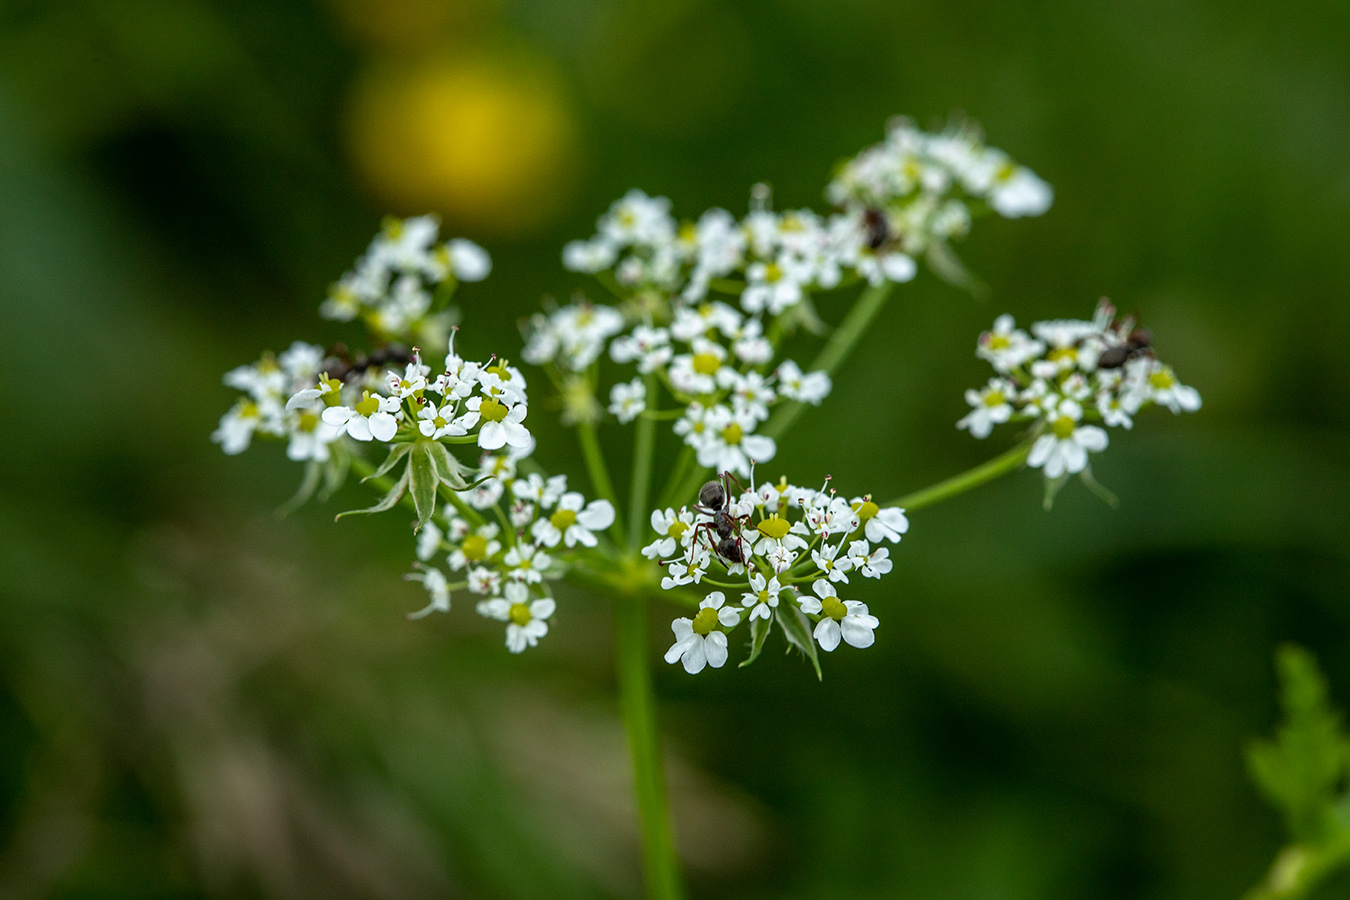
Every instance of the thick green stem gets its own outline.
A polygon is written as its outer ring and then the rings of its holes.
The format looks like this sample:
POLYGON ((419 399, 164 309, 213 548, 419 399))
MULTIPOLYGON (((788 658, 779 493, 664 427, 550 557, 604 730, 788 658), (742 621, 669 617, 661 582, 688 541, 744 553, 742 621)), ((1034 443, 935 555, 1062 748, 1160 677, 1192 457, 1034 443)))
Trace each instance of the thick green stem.
MULTIPOLYGON (((633 464, 630 491, 628 547, 633 550, 639 547, 644 533, 643 523, 647 521, 655 438, 655 419, 640 417, 636 423, 633 464)), ((656 396, 657 381, 654 375, 648 374, 645 380, 648 403, 654 403, 656 396)))
POLYGON ((933 505, 993 480, 1021 466, 1025 462, 1032 443, 1028 441, 1017 446, 995 458, 962 473, 915 492, 881 505, 885 507, 898 507, 911 511, 933 505))
POLYGON ((642 839, 645 874, 648 900, 678 900, 683 895, 678 860, 674 847, 656 718, 656 706, 648 660, 646 603, 642 597, 626 593, 617 595, 614 600, 616 653, 621 707, 631 753, 642 839))
MULTIPOLYGON (((831 376, 851 352, 883 307, 893 288, 893 284, 887 280, 864 291, 839 326, 835 329, 808 371, 823 371, 831 376)), ((788 401, 779 406, 764 427, 763 433, 776 439, 780 438, 795 422, 805 409, 805 405, 796 401, 788 401)))
POLYGON ((593 424, 588 422, 581 422, 576 426, 578 437, 592 484, 599 497, 609 501, 614 506, 615 520, 611 530, 616 540, 622 542, 625 538, 623 520, 614 488, 593 424))

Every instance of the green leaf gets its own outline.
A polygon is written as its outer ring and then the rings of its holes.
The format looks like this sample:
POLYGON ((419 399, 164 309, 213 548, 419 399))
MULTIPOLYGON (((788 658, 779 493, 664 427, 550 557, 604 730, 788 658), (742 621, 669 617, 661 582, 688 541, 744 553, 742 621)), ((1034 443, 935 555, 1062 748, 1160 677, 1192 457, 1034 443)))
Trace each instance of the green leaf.
POLYGON ((316 460, 311 459, 306 464, 303 479, 295 495, 288 501, 276 510, 276 517, 284 518, 297 510, 307 502, 314 494, 321 480, 323 473, 323 464, 316 460))
POLYGON ((1329 705, 1326 683, 1311 653, 1299 647, 1285 644, 1277 653, 1276 664, 1281 684, 1281 705, 1285 716, 1273 740, 1256 740, 1247 750, 1248 767, 1255 784, 1283 814, 1293 840, 1317 845, 1334 837, 1342 827, 1336 808, 1350 773, 1350 738, 1344 731, 1340 714, 1329 705))
POLYGON ((420 442, 414 445, 407 470, 410 489, 417 516, 414 532, 419 531, 431 518, 435 511, 440 480, 429 444, 425 442, 420 442))
POLYGON ((409 481, 409 469, 405 469, 400 479, 396 482, 379 502, 372 506, 364 509, 347 511, 337 515, 336 520, 352 515, 367 515, 386 511, 390 509, 399 501, 408 485, 409 481))
POLYGON ((800 651, 811 663, 819 680, 823 680, 823 675, 819 661, 817 648, 811 634, 810 620, 798 609, 790 604, 779 605, 776 611, 776 618, 790 646, 800 651))
POLYGON ((414 444, 398 444, 393 446, 383 462, 374 472, 362 479, 362 483, 385 475, 405 456, 412 450, 414 444))
POLYGON ((767 618, 752 619, 750 626, 751 640, 751 648, 749 656, 738 665, 743 667, 753 663, 761 653, 764 643, 771 629, 771 620, 767 618))
POLYGON ((463 474, 468 470, 449 451, 445 445, 438 442, 427 445, 440 482, 453 490, 459 491, 468 489, 463 474))

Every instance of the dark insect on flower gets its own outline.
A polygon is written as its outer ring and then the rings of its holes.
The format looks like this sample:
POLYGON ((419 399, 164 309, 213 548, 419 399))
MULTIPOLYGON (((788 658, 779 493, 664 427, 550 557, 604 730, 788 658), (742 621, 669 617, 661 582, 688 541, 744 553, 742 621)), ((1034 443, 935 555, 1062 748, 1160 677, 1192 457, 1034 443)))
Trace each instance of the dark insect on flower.
POLYGON ((326 355, 326 369, 331 377, 347 382, 354 376, 358 376, 371 368, 381 368, 388 365, 406 365, 413 360, 413 353, 406 347, 400 344, 391 344, 379 347, 367 354, 359 353, 353 356, 349 352, 345 344, 339 343, 330 348, 326 355))
POLYGON ((888 219, 885 213, 878 209, 870 207, 863 212, 863 223, 866 230, 866 241, 868 249, 874 251, 878 250, 890 240, 891 232, 888 219))
POLYGON ((1131 359, 1141 356, 1152 356, 1151 346, 1152 336, 1148 330, 1135 328, 1130 332, 1124 343, 1111 346, 1102 352, 1098 358, 1097 365, 1099 369, 1113 369, 1120 368, 1131 359))
POLYGON ((726 505, 728 497, 727 480, 737 480, 728 472, 724 472, 721 476, 704 484, 699 493, 699 503, 692 505, 695 511, 712 517, 712 522, 704 522, 695 528, 704 529, 700 533, 707 536, 707 529, 712 529, 719 539, 714 542, 708 535, 708 543, 718 555, 734 564, 744 563, 744 555, 739 534, 739 526, 748 516, 737 517, 731 514, 726 505))

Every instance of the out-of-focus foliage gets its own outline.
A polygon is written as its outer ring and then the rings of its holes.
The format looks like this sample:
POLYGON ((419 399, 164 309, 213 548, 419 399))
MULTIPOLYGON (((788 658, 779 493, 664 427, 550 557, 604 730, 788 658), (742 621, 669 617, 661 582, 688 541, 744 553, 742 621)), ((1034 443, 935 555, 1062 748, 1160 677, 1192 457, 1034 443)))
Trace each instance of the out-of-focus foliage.
POLYGON ((1330 707, 1325 680, 1312 656, 1300 647, 1288 645, 1281 647, 1276 659, 1281 685, 1281 703, 1284 719, 1273 740, 1255 741, 1248 749, 1248 763, 1253 779, 1285 818, 1293 842, 1279 854, 1265 881, 1248 894, 1249 899, 1298 897, 1350 860, 1350 793, 1347 789, 1347 775, 1350 771, 1350 735, 1345 730, 1341 715, 1330 707))
MULTIPOLYGON (((408 565, 406 537, 331 514, 369 500, 356 489, 280 522, 267 513, 294 491, 297 472, 275 453, 226 460, 207 438, 231 396, 219 373, 293 340, 343 341, 341 326, 315 326, 314 309, 386 213, 441 212, 448 231, 479 239, 493 253, 495 273, 464 311, 478 354, 518 352, 518 318, 583 284, 562 270, 558 252, 629 186, 671 196, 677 216, 719 204, 742 213, 753 181, 771 182, 778 206, 816 205, 834 162, 879 139, 887 116, 905 112, 927 127, 964 113, 1056 187, 1056 205, 1043 219, 987 227, 961 246, 962 261, 991 288, 986 304, 926 275, 901 289, 836 381, 836 402, 805 416, 778 456, 790 479, 830 475, 894 497, 978 462, 997 448, 956 431, 964 387, 981 379, 973 338, 1006 308, 1023 320, 1080 314, 1104 293, 1167 342, 1158 350, 1205 394, 1205 410, 1115 440, 1095 475, 1122 498, 1119 511, 1068 489, 1046 515, 1035 476, 1016 477, 915 517, 885 588, 860 597, 885 616, 874 652, 836 660, 823 687, 799 660, 768 655, 753 668, 688 678, 677 666, 659 672, 679 838, 698 897, 1233 898, 1259 879, 1282 841, 1280 823, 1246 777, 1241 746, 1275 714, 1270 649, 1292 638, 1322 658, 1333 696, 1350 696, 1350 405, 1343 342, 1350 329, 1350 9, 1343 3, 1105 3, 662 2, 648 9, 611 1, 16 0, 0 9, 0 330, 7 397, 0 503, 0 895, 20 897, 633 896, 640 882, 623 744, 613 696, 607 609, 581 595, 564 598, 547 646, 521 661, 469 617, 406 623, 424 598, 397 577, 408 565), (394 72, 443 79, 470 69, 497 77, 434 82, 415 109, 370 111, 367 91, 394 72), (438 174, 410 194, 414 167, 438 174)), ((573 451, 539 411, 542 463, 581 476, 573 451)), ((1315 896, 1345 896, 1344 875, 1315 896)))

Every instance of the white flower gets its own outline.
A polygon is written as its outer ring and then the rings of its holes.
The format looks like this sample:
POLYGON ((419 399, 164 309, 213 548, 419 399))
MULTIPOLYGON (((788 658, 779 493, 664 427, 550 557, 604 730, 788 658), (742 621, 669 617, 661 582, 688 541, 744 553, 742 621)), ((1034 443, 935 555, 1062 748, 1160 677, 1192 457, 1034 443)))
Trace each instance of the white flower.
POLYGON ((735 370, 725 365, 727 350, 715 341, 702 337, 695 337, 691 343, 692 353, 676 356, 672 359, 668 372, 671 384, 678 390, 687 394, 700 395, 713 394, 721 382, 735 376, 735 370))
POLYGON ((648 374, 665 365, 670 361, 673 351, 670 345, 670 334, 665 328, 654 328, 639 324, 633 330, 631 335, 622 335, 614 339, 610 346, 610 355, 614 361, 620 363, 637 362, 638 373, 648 374))
POLYGON ((440 549, 444 534, 434 521, 428 521, 418 534, 415 554, 418 560, 424 562, 430 559, 440 549))
POLYGON ((212 441, 221 444, 223 451, 230 456, 242 453, 249 447, 252 437, 260 422, 259 406, 256 402, 240 399, 220 420, 218 427, 211 436, 212 441))
POLYGON ((499 529, 495 524, 487 524, 464 536, 448 557, 448 562, 451 568, 456 571, 472 565, 483 563, 501 551, 501 543, 495 539, 499 529))
MULTIPOLYGON (((792 522, 771 511, 770 514, 757 523, 756 530, 760 537, 754 548, 754 553, 762 555, 770 554, 777 548, 781 548, 795 556, 796 552, 807 547, 808 543, 801 535, 809 533, 805 525, 800 522, 792 522)), ((756 503, 763 498, 763 494, 756 491, 755 497, 756 503)), ((777 501, 777 491, 770 486, 769 490, 777 501)))
POLYGON ((757 462, 768 462, 776 453, 776 444, 771 437, 752 433, 758 423, 746 409, 737 412, 723 405, 717 405, 707 410, 703 423, 703 439, 701 444, 685 439, 696 451, 699 464, 715 471, 726 471, 748 478, 752 459, 757 462))
POLYGON ((1098 452, 1106 448, 1108 441, 1107 432, 1096 426, 1078 424, 1083 414, 1079 404, 1071 400, 1061 400, 1049 417, 1049 431, 1036 439, 1027 458, 1027 464, 1034 468, 1043 468, 1046 477, 1053 479, 1065 474, 1073 474, 1081 471, 1087 466, 1088 452, 1098 452))
POLYGON ((531 532, 535 539, 547 547, 556 547, 560 541, 570 548, 579 543, 587 547, 595 547, 598 541, 593 532, 605 530, 615 521, 615 512, 609 501, 601 499, 586 504, 584 497, 578 492, 568 492, 559 498, 557 508, 549 518, 541 518, 534 523, 531 532))
POLYGON ((600 272, 612 266, 617 258, 618 248, 608 241, 600 238, 589 241, 573 240, 564 246, 562 256, 564 267, 569 270, 590 273, 600 272))
POLYGON ((522 543, 510 548, 505 555, 503 563, 509 570, 507 574, 513 579, 530 583, 540 583, 545 572, 551 563, 551 558, 541 549, 532 544, 522 543))
POLYGON ((474 396, 466 402, 470 412, 456 421, 467 430, 481 419, 482 423, 478 436, 478 445, 484 450, 496 450, 508 444, 514 447, 528 446, 532 439, 528 430, 521 424, 527 415, 527 406, 521 402, 509 407, 500 401, 491 397, 485 398, 474 396))
POLYGON ((742 307, 749 313, 759 313, 767 310, 770 315, 777 315, 800 302, 803 296, 802 283, 809 274, 800 264, 794 264, 790 257, 781 256, 778 261, 766 263, 762 262, 753 263, 746 268, 747 285, 740 298, 742 307))
POLYGON ((1024 331, 1016 328, 1012 315, 1003 314, 996 319, 993 329, 980 335, 977 346, 977 356, 990 362, 997 372, 1006 373, 1021 366, 1030 360, 1038 356, 1046 349, 1042 342, 1034 340, 1024 331))
POLYGON ((541 598, 529 601, 529 588, 523 583, 512 581, 505 586, 505 596, 479 602, 476 609, 481 616, 507 622, 506 635, 506 646, 511 653, 519 653, 530 647, 536 646, 538 642, 548 631, 547 619, 555 612, 556 604, 552 598, 541 598))
POLYGON ((540 475, 532 472, 525 479, 518 479, 512 483, 512 491, 519 499, 531 501, 546 509, 551 508, 566 491, 566 475, 555 475, 546 480, 540 475))
POLYGON ((883 539, 897 544, 910 527, 903 509, 894 507, 878 508, 876 504, 867 499, 859 505, 859 514, 866 522, 864 532, 868 541, 879 544, 883 539))
POLYGON ((692 539, 693 514, 682 508, 678 513, 673 509, 668 508, 664 510, 653 510, 650 520, 652 529, 658 535, 657 539, 642 549, 642 554, 649 559, 667 558, 674 555, 678 546, 687 546, 692 539))
POLYGON ((723 607, 725 599, 721 592, 712 592, 700 604, 700 610, 694 619, 678 618, 672 622, 672 630, 675 636, 675 642, 665 655, 665 660, 672 664, 680 660, 689 674, 698 674, 707 664, 719 669, 728 660, 727 639, 726 634, 717 628, 719 624, 725 627, 733 627, 739 622, 739 616, 735 609, 723 607))
POLYGON ((448 435, 454 436, 467 434, 466 430, 454 421, 454 404, 447 404, 438 409, 434 403, 427 401, 418 411, 418 423, 419 431, 425 436, 436 440, 448 435))
POLYGON ((772 614, 772 609, 778 607, 779 593, 783 590, 776 576, 766 579, 762 574, 755 572, 749 578, 750 591, 742 594, 742 605, 751 611, 749 617, 751 621, 760 618, 770 618, 772 614))
POLYGON ((408 619, 419 619, 435 611, 448 612, 450 608, 450 592, 446 576, 436 568, 424 568, 420 571, 403 576, 406 580, 422 582, 430 597, 430 601, 428 605, 419 611, 408 614, 408 619))
POLYGON ((670 201, 664 197, 650 197, 635 187, 612 205, 608 213, 598 221, 598 230, 608 241, 620 246, 635 244, 652 245, 667 243, 673 239, 675 232, 675 224, 669 213, 670 201))
POLYGON ((672 562, 667 567, 668 575, 662 578, 661 584, 662 590, 669 590, 676 586, 692 583, 699 583, 706 572, 711 556, 711 551, 705 547, 695 544, 690 547, 684 559, 672 562))
POLYGON ((832 584, 823 579, 819 579, 811 586, 816 596, 804 596, 800 602, 801 611, 810 615, 820 615, 821 618, 812 634, 822 649, 830 653, 839 645, 841 638, 850 645, 861 649, 871 646, 875 640, 873 632, 879 623, 875 617, 870 615, 865 604, 855 601, 840 601, 832 584))
POLYGON ((957 428, 968 429, 975 438, 983 439, 990 434, 994 425, 1007 422, 1013 413, 1013 408, 1008 401, 1016 396, 1016 386, 1003 378, 992 378, 981 391, 967 390, 965 396, 967 403, 974 409, 957 423, 957 428))
POLYGON ((1016 218, 1026 216, 1039 216, 1049 209, 1053 200, 1053 189, 1026 167, 1005 165, 995 181, 988 198, 991 207, 1001 215, 1008 218, 1016 218))
POLYGON ((469 571, 467 576, 468 588, 473 593, 491 596, 499 593, 501 586, 501 574, 495 570, 484 566, 480 566, 469 571))
POLYGON ((484 280, 491 273, 492 263, 489 254, 479 245, 466 239, 455 239, 448 242, 446 246, 455 277, 462 282, 476 282, 484 280))
POLYGON ((855 570, 865 577, 878 579, 892 570, 893 564, 889 557, 889 550, 881 546, 872 552, 868 541, 850 541, 849 548, 849 558, 855 570))
POLYGON ((325 408, 321 420, 337 429, 337 434, 348 433, 354 440, 369 441, 373 438, 385 442, 391 440, 397 432, 398 423, 395 415, 401 410, 398 398, 373 395, 367 390, 362 400, 353 407, 337 406, 325 408))
POLYGON ((829 375, 822 371, 805 374, 793 360, 786 360, 777 367, 779 392, 787 398, 818 406, 830 392, 832 385, 829 375))
POLYGON ((634 378, 631 382, 614 384, 610 393, 610 403, 608 409, 621 423, 627 423, 632 421, 646 409, 646 386, 641 378, 634 378))
POLYGON ((1175 415, 1184 412, 1193 412, 1199 409, 1202 403, 1200 395, 1194 388, 1183 385, 1177 380, 1170 366, 1148 360, 1153 364, 1147 376, 1148 399, 1171 410, 1175 415))
POLYGON ((847 572, 852 569, 854 562, 847 554, 842 558, 837 558, 840 551, 843 547, 843 540, 838 544, 832 545, 827 543, 812 551, 811 555, 818 568, 833 582, 848 582, 847 572))

